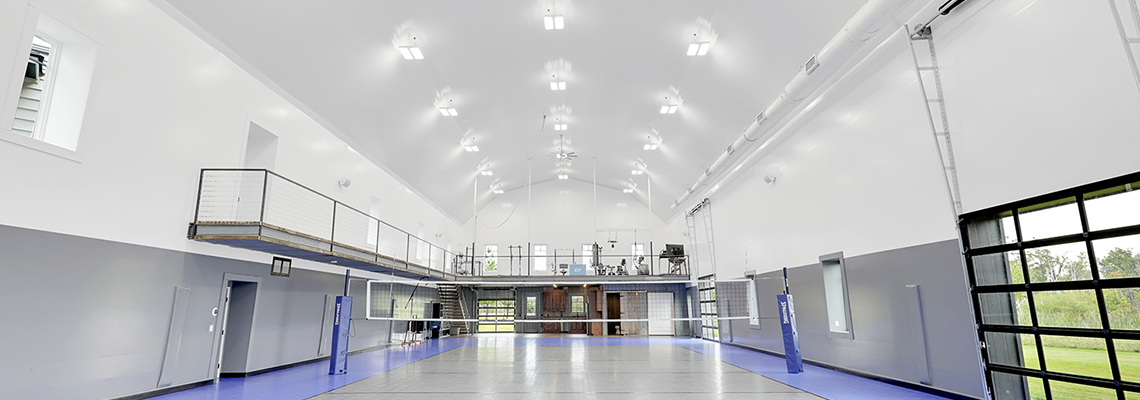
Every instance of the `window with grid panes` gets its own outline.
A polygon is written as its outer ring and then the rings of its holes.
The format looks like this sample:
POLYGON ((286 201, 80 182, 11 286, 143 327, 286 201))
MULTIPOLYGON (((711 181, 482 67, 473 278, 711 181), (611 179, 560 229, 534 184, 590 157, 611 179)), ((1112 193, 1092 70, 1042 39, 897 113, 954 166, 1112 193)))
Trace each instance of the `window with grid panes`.
POLYGON ((514 318, 515 304, 514 300, 479 300, 478 306, 479 320, 480 320, 478 330, 481 333, 496 332, 514 332, 514 318))
POLYGON ((702 337, 707 339, 720 340, 719 323, 718 317, 717 302, 715 279, 714 274, 699 278, 698 285, 698 290, 700 311, 702 332, 702 337))
POLYGON ((571 313, 577 315, 585 315, 585 305, 584 296, 578 295, 570 295, 571 307, 571 313))
POLYGON ((1137 173, 962 215, 960 225, 967 272, 985 367, 986 382, 995 399, 1140 399, 1140 192, 1140 173, 1137 173))

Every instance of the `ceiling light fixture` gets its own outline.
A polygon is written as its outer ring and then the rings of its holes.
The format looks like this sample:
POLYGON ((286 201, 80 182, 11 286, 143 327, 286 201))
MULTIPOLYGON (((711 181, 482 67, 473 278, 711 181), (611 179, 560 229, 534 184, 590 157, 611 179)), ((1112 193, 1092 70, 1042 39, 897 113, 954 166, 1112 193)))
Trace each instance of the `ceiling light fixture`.
POLYGON ((411 45, 413 46, 399 46, 398 48, 401 54, 405 59, 410 60, 420 60, 424 59, 422 52, 418 46, 411 45))
POLYGON ((544 28, 547 30, 560 30, 564 29, 564 16, 558 15, 548 15, 544 17, 544 28))
POLYGON ((631 173, 633 175, 640 175, 644 173, 645 172, 644 170, 636 169, 634 170, 632 170, 631 173))
POLYGON ((649 134, 647 136, 647 141, 649 142, 643 145, 643 150, 656 150, 661 143, 662 142, 662 138, 659 132, 655 129, 651 129, 649 134))
POLYGON ((455 108, 439 108, 440 113, 444 116, 457 116, 457 112, 455 108))
POLYGON ((683 100, 681 100, 679 95, 676 93, 676 89, 671 87, 670 90, 675 95, 672 99, 668 96, 664 96, 664 103, 661 107, 659 111, 660 114, 672 114, 676 113, 679 107, 683 100))
POLYGON ((564 174, 560 174, 557 176, 559 180, 566 180, 568 179, 568 175, 564 174))
POLYGON ((623 189, 623 193, 628 193, 626 194, 633 193, 633 189, 623 189))
POLYGON ((480 171, 480 174, 484 176, 491 176, 493 175, 493 171, 487 170, 484 170, 480 171))
POLYGON ((551 82, 550 83, 550 88, 553 92, 554 91, 566 90, 566 82, 564 81, 553 81, 551 82))
POLYGON ((717 35, 710 22, 700 17, 696 22, 695 28, 692 34, 692 40, 689 44, 686 53, 687 56, 703 56, 707 55, 711 47, 716 41, 717 35))
POLYGON ((711 46, 711 43, 707 41, 702 41, 698 42, 694 42, 689 45, 687 52, 687 56, 705 56, 708 52, 711 46))
POLYGON ((568 125, 566 124, 561 124, 555 123, 554 126, 555 131, 563 131, 568 130, 568 125))
POLYGON ((500 189, 496 189, 492 191, 494 192, 492 193, 497 194, 503 194, 504 192, 504 191, 500 189))
POLYGON ((479 147, 475 143, 475 138, 473 135, 473 129, 468 129, 466 133, 463 136, 460 141, 461 145, 466 152, 479 152, 479 147))

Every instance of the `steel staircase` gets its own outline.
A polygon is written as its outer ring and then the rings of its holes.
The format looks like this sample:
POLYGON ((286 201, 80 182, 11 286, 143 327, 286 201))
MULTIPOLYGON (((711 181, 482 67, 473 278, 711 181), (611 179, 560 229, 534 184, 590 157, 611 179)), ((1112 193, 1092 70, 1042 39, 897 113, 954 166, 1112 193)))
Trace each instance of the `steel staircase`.
MULTIPOLYGON (((442 318, 447 319, 464 319, 468 318, 465 308, 462 301, 462 296, 457 286, 453 284, 447 284, 439 283, 437 287, 442 307, 442 318)), ((458 334, 465 335, 470 333, 467 323, 457 324, 458 328, 458 334)))

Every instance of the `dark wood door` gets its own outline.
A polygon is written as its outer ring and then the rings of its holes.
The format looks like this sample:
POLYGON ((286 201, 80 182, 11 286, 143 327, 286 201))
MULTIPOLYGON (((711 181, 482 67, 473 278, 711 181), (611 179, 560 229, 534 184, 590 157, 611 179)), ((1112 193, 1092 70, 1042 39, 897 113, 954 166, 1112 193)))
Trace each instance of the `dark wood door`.
MULTIPOLYGON (((617 319, 621 318, 620 298, 620 294, 616 293, 606 293, 607 305, 607 319, 617 319)), ((607 330, 608 335, 620 335, 620 322, 606 322, 607 330)))

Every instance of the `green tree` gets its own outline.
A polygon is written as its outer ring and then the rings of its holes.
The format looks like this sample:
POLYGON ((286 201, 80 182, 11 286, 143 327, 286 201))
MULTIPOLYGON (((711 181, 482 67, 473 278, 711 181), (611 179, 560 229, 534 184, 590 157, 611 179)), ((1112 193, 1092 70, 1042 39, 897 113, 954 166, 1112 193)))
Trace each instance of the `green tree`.
POLYGON ((1081 252, 1073 257, 1068 253, 1054 254, 1050 249, 1034 249, 1026 252, 1031 278, 1031 282, 1048 282, 1082 280, 1092 279, 1087 253, 1081 252))
POLYGON ((1098 260, 1098 267, 1102 278, 1112 278, 1135 277, 1140 276, 1140 253, 1137 253, 1130 249, 1115 248, 1098 260))

